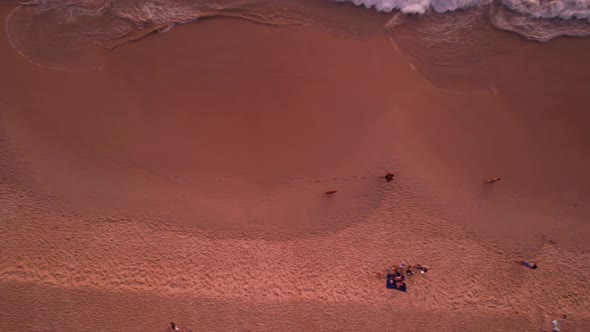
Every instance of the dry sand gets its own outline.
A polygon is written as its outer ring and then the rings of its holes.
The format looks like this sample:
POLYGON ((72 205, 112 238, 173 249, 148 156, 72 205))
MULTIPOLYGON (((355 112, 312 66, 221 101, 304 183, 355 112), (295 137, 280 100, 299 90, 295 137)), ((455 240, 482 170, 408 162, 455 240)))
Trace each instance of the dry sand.
POLYGON ((396 47, 380 32, 353 39, 311 27, 270 27, 237 20, 215 19, 176 28, 103 54, 105 70, 76 75, 33 67, 11 49, 4 36, 0 40, 0 116, 0 208, 3 216, 0 225, 0 331, 164 331, 171 320, 188 331, 331 330, 482 331, 540 331, 565 313, 564 331, 590 331, 589 233, 590 199, 590 135, 585 95, 590 77, 590 40, 564 39, 545 44, 530 43, 505 32, 489 32, 511 50, 490 60, 475 61, 457 77, 452 66, 438 67, 414 53, 421 48, 410 43, 423 22, 400 31, 396 47), (389 291, 373 273, 403 261, 431 266, 428 274, 411 277, 407 294, 389 291), (516 258, 538 260, 540 268, 532 272, 512 262, 516 258), (397 173, 391 184, 381 178, 388 170, 397 173), (483 179, 497 175, 502 181, 484 186, 483 179), (339 191, 330 197, 322 193, 331 189, 339 191))

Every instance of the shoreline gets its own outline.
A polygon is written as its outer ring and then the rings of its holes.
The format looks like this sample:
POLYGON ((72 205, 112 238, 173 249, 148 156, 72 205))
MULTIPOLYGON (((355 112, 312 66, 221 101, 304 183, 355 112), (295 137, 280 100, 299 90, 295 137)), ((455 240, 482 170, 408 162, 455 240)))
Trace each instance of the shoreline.
POLYGON ((232 330, 372 329, 395 326, 405 330, 530 331, 566 314, 568 332, 590 329, 587 239, 590 229, 586 222, 590 159, 583 153, 590 142, 590 135, 585 129, 585 85, 574 85, 590 75, 585 55, 590 53, 590 43, 563 40, 541 46, 508 38, 505 44, 518 50, 486 64, 491 68, 458 78, 423 65, 414 70, 386 37, 345 38, 311 27, 268 27, 233 19, 217 19, 184 26, 105 53, 104 71, 76 74, 39 69, 29 64, 0 39, 1 74, 14 80, 1 82, 3 144, 0 154, 17 153, 26 169, 10 156, 0 159, 1 178, 17 179, 0 185, 0 206, 5 220, 0 225, 0 249, 7 259, 0 263, 0 296, 9 300, 11 310, 0 312, 0 330, 55 328, 61 331, 130 329, 140 331, 163 330, 169 320, 191 329, 232 330), (407 294, 388 292, 372 273, 401 261, 429 265, 428 277, 409 280, 407 294), (439 88, 432 83, 437 77, 478 81, 485 89, 439 88), (527 271, 512 263, 517 258, 540 260, 539 270, 527 271), (491 175, 503 178, 490 187, 482 182, 491 175), (397 174, 390 184, 381 178, 388 170, 397 174), (324 191, 339 190, 329 198, 324 191), (525 63, 531 71, 519 71, 525 63))

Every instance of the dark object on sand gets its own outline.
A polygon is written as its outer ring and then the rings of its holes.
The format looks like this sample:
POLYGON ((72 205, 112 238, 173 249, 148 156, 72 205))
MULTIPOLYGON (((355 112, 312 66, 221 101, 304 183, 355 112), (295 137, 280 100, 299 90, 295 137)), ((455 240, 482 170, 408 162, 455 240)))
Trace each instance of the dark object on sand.
POLYGON ((172 330, 176 331, 180 330, 179 329, 174 322, 170 322, 171 328, 172 330))
POLYGON ((326 195, 330 195, 333 194, 337 192, 336 190, 332 190, 325 192, 326 195))
POLYGON ((406 270, 406 274, 407 276, 411 276, 415 273, 410 269, 410 266, 408 266, 408 268, 406 270))
POLYGON ((537 265, 535 262, 531 262, 524 260, 516 260, 514 261, 528 268, 533 269, 537 269, 538 266, 537 265))
POLYGON ((497 177, 492 177, 494 178, 490 178, 484 181, 485 184, 490 184, 501 180, 501 178, 497 177))
POLYGON ((407 291, 407 287, 405 283, 401 277, 400 276, 396 276, 396 274, 390 273, 388 273, 386 277, 386 288, 389 289, 396 289, 400 291, 405 292, 407 291), (401 278, 401 282, 400 279, 396 280, 396 277, 401 278))
POLYGON ((426 273, 428 271, 428 267, 424 266, 420 265, 422 264, 417 264, 413 267, 417 270, 420 270, 422 274, 423 273, 426 273))
POLYGON ((391 182, 393 179, 395 175, 392 173, 388 172, 384 177, 385 178, 387 182, 391 182))

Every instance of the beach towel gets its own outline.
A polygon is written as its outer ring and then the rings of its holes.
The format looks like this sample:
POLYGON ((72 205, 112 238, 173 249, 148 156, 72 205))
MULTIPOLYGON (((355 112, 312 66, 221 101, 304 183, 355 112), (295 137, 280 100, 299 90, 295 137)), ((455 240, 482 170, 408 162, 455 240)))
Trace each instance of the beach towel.
POLYGON ((405 283, 403 283, 403 285, 399 287, 397 287, 395 280, 395 275, 393 274, 387 274, 386 281, 386 288, 389 289, 395 289, 406 293, 407 287, 405 283))

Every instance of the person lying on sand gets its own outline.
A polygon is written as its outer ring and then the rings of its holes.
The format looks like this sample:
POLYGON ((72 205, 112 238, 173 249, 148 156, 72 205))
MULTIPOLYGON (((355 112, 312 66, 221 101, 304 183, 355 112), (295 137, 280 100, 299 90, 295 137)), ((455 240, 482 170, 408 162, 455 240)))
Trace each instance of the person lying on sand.
POLYGON ((391 182, 393 179, 395 175, 393 173, 389 172, 387 172, 387 174, 383 177, 385 178, 387 182, 391 182))
POLYGON ((501 180, 501 178, 497 177, 492 177, 494 178, 490 178, 484 181, 485 184, 490 184, 501 180))
POLYGON ((180 330, 179 329, 174 322, 170 322, 171 328, 172 330, 176 331, 180 330))
POLYGON ((516 263, 523 265, 531 269, 537 269, 538 266, 537 266, 536 262, 531 262, 524 260, 515 260, 516 263))
POLYGON ((416 269, 421 271, 421 273, 425 273, 429 270, 428 269, 427 267, 420 264, 417 264, 413 267, 416 269))

